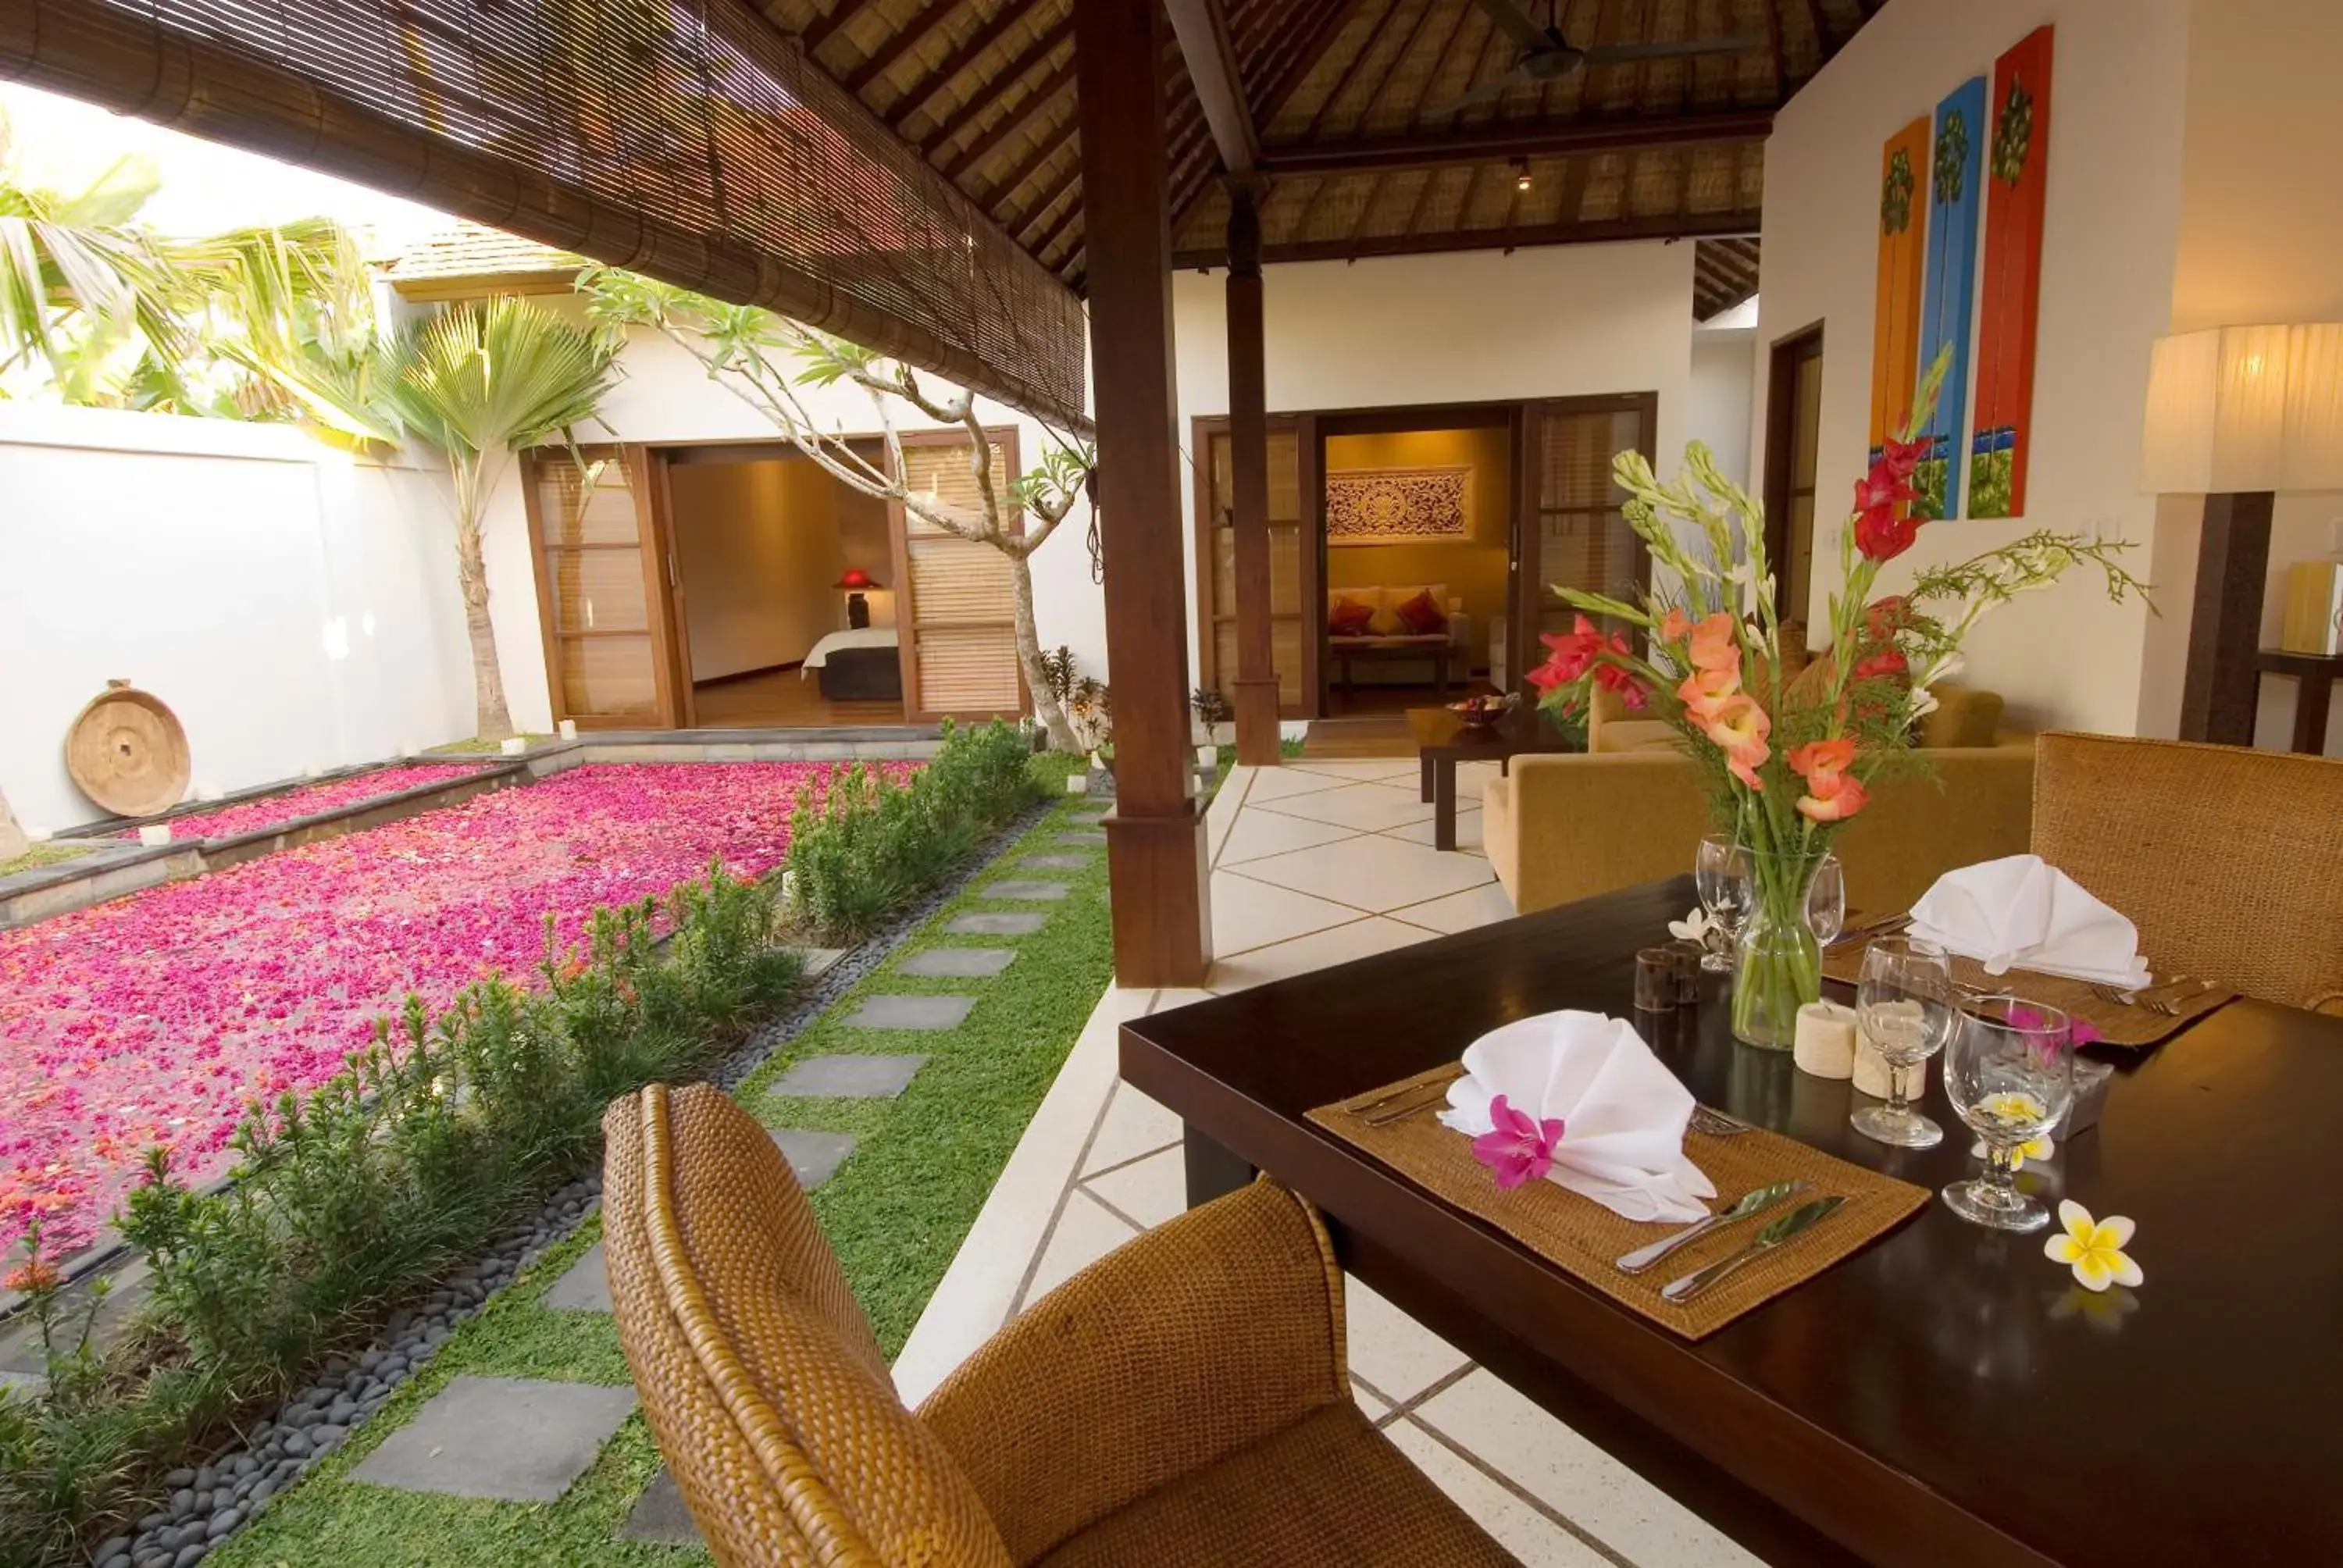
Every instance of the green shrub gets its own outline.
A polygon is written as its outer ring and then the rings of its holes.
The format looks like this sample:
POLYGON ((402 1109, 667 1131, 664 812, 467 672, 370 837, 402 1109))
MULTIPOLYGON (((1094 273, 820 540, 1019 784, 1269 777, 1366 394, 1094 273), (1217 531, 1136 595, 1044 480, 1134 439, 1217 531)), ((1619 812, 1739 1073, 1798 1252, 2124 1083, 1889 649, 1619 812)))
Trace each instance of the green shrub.
MULTIPOLYGON (((701 1069, 753 1013, 788 993, 800 976, 797 954, 772 945, 776 889, 733 879, 713 866, 708 879, 632 907, 596 911, 581 951, 558 949, 549 919, 541 989, 525 990, 498 977, 474 984, 437 1020, 412 997, 396 1028, 387 1019, 345 1071, 308 1097, 251 1109, 237 1130, 238 1175, 225 1190, 199 1194, 176 1182, 158 1151, 120 1226, 151 1269, 154 1294, 129 1333, 103 1353, 89 1348, 85 1327, 49 1332, 50 1393, 39 1400, 0 1394, 0 1564, 55 1562, 141 1513, 152 1476, 206 1450, 235 1418, 287 1392, 307 1367, 365 1339, 392 1305, 483 1249, 499 1231, 591 1160, 605 1103, 645 1083, 701 1069)), ((45 1289, 35 1302, 45 1332, 58 1329, 57 1293, 45 1289)))
POLYGON ((788 869, 793 910, 827 940, 848 940, 867 933, 932 884, 1041 796, 1030 744, 1019 730, 997 719, 980 728, 955 728, 947 723, 941 747, 924 767, 900 781, 860 764, 805 787, 793 815, 788 869))

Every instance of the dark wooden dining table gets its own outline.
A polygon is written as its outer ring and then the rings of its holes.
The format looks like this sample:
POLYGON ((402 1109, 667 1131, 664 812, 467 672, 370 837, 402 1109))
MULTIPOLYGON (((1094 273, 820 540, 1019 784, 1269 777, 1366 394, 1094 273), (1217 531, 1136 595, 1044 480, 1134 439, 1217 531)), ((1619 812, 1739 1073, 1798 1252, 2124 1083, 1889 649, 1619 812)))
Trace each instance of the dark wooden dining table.
MULTIPOLYGON (((1497 1024, 1566 1006, 1631 1016, 1633 955, 1694 901, 1689 877, 1609 895, 1133 1020, 1121 1028, 1121 1076, 1185 1119, 1190 1201, 1204 1201, 1263 1171, 1319 1205, 1346 1270, 1770 1563, 1958 1565, 2338 1564, 2343 1554, 2343 1020, 2247 1000, 2215 1011, 2147 1053, 2089 1048, 2118 1066, 2100 1121, 2020 1179, 2042 1196, 2135 1219, 2141 1287, 2094 1296, 2044 1254, 2044 1237, 1993 1233, 1960 1221, 1939 1201, 1865 1251, 1695 1343, 1641 1318, 1302 1117, 1308 1111, 1443 1062, 1497 1024)), ((1852 1086, 1797 1073, 1788 1057, 1732 1041, 1720 976, 1693 1014, 1648 1032, 1655 1050, 1706 1105, 1932 1190, 1978 1168, 1932 1067, 1926 1110, 1948 1132, 1935 1151, 1893 1151, 1852 1132, 1852 1086)))

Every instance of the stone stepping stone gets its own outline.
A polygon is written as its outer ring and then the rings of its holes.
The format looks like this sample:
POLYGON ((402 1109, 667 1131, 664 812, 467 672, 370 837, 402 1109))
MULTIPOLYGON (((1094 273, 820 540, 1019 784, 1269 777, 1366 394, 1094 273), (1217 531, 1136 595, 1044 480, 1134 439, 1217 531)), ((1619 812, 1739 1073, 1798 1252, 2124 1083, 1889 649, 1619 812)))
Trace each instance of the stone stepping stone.
POLYGON ((943 930, 950 935, 1019 936, 1034 934, 1043 929, 1048 917, 1039 912, 1019 911, 981 911, 962 914, 949 921, 943 930))
POLYGON ((1003 879, 978 890, 978 897, 993 900, 1026 901, 1054 901, 1067 899, 1070 891, 1068 885, 1062 882, 1021 879, 1003 879))
POLYGON ((702 1544, 702 1538, 670 1472, 662 1465, 617 1533, 620 1539, 672 1546, 694 1546, 702 1544))
POLYGON ((866 998, 857 1010, 843 1021, 846 1027, 927 1031, 942 1030, 959 1027, 977 1000, 972 995, 878 995, 866 998))
POLYGON ((540 1307, 549 1311, 612 1312, 603 1242, 598 1241, 575 1261, 539 1300, 540 1307))
POLYGON ((846 954, 847 949, 799 948, 798 951, 803 962, 803 979, 809 980, 816 979, 836 965, 846 954))
POLYGON ((993 948, 934 948, 915 954, 900 967, 902 974, 925 978, 989 978, 1000 974, 1016 957, 1016 950, 993 948))
POLYGON ((350 1473, 348 1480, 402 1490, 508 1502, 556 1502, 584 1472, 637 1405, 632 1386, 612 1386, 459 1374, 350 1473))
POLYGON ((830 1179, 853 1151, 857 1141, 853 1136, 828 1131, 787 1129, 772 1131, 771 1136, 790 1166, 802 1189, 810 1192, 830 1179))
POLYGON ((1056 841, 1061 844, 1079 847, 1101 846, 1107 842, 1107 836, 1103 831, 1096 830, 1061 831, 1055 835, 1056 841))
POLYGON ((769 1094, 778 1098, 818 1098, 893 1099, 907 1088, 927 1058, 913 1054, 841 1054, 809 1058, 794 1063, 770 1088, 769 1094))
POLYGON ((1088 869, 1094 862, 1093 859, 1085 855, 1067 853, 1031 855, 1024 857, 1020 863, 1023 868, 1043 870, 1070 870, 1088 869))

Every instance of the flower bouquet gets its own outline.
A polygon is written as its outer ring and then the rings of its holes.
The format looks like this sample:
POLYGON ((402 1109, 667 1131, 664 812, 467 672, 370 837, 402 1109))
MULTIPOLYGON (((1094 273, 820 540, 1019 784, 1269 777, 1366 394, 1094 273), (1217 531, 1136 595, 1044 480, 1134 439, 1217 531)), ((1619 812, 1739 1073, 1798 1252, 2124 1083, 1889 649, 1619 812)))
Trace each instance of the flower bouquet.
POLYGON ((2128 543, 2045 529, 1957 563, 1923 568, 1905 595, 1873 597, 1879 568, 1912 548, 1924 524, 1908 511, 1924 443, 1910 437, 1928 422, 1947 361, 1941 356, 1919 385, 1910 421, 1856 483, 1854 512, 1839 540, 1842 589, 1828 600, 1829 646, 1794 678, 1784 678, 1785 657, 1761 506, 1719 470, 1703 443, 1688 445, 1684 477, 1664 486, 1636 450, 1614 457, 1614 478, 1629 495, 1623 512, 1654 559, 1653 586, 1632 600, 1557 587, 1578 614, 1573 631, 1541 637, 1551 656, 1527 677, 1546 708, 1574 714, 1597 685, 1674 727, 1702 777, 1717 829, 1734 834, 1753 880, 1752 905, 1738 937, 1732 1016, 1735 1037, 1755 1045, 1787 1048, 1799 1006, 1820 997, 1820 951, 1805 917, 1808 888, 1837 829, 1865 809, 1874 779, 1891 767, 1916 765, 1916 722, 1937 705, 1929 688, 1958 671, 1961 642, 1983 612, 2086 562, 2099 568, 2114 601, 2146 589, 2117 560, 2128 543))

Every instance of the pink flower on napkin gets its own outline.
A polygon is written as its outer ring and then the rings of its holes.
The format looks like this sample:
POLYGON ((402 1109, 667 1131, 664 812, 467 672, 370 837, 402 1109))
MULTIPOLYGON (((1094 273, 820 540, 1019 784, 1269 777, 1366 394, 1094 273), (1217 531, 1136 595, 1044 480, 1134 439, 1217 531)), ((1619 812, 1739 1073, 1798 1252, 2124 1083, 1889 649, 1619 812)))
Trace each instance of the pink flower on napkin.
POLYGON ((1477 1160, 1492 1168, 1499 1190, 1511 1190, 1545 1175, 1552 1166, 1554 1149, 1564 1136, 1564 1124, 1561 1119, 1536 1120, 1509 1104, 1505 1096, 1499 1093, 1489 1104, 1493 1130, 1474 1139, 1471 1150, 1477 1160))

